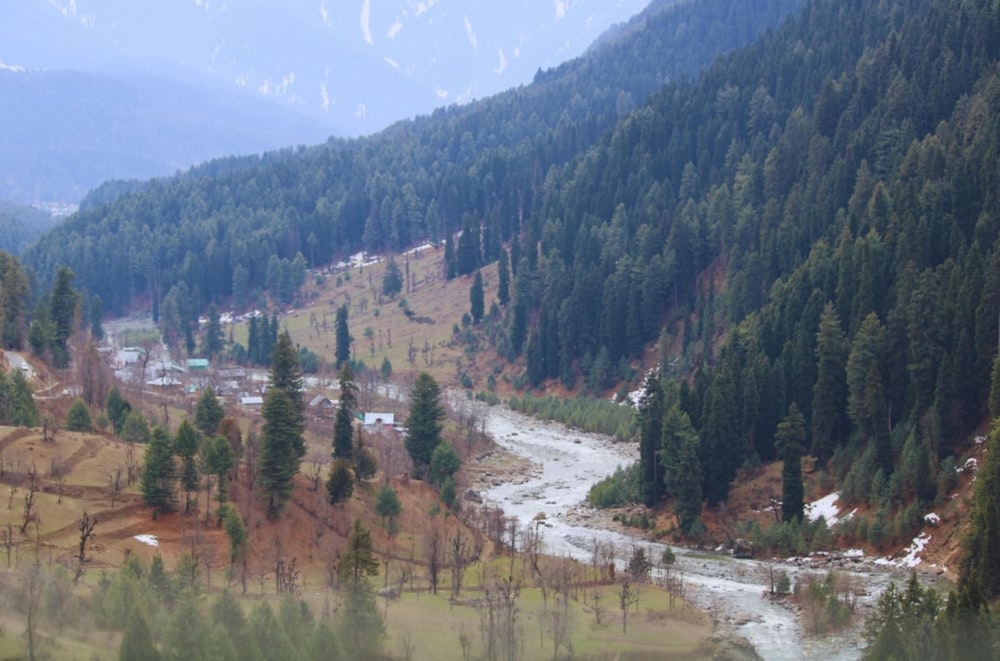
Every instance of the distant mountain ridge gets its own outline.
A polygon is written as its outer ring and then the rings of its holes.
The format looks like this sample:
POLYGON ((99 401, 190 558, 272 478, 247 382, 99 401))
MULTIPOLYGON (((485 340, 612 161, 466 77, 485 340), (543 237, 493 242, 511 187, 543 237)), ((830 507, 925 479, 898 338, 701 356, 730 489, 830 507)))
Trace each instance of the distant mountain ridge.
POLYGON ((46 231, 51 229, 57 222, 48 212, 31 207, 15 204, 0 200, 0 250, 16 255, 20 253, 33 243, 46 231))
POLYGON ((10 129, 0 141, 0 198, 29 204, 42 201, 77 202, 91 188, 111 178, 145 178, 170 174, 215 157, 240 153, 253 153, 288 145, 320 143, 329 136, 323 124, 259 99, 143 75, 108 76, 68 71, 20 71, 0 69, 0 121, 10 129))
POLYGON ((554 66, 583 52, 604 30, 639 13, 650 0, 574 0, 458 3, 444 0, 361 0, 349 4, 327 0, 247 0, 237 3, 204 1, 132 4, 106 0, 71 2, 31 0, 8 5, 0 32, 0 62, 34 68, 75 69, 107 73, 135 69, 189 82, 192 75, 205 76, 219 84, 277 101, 325 123, 333 133, 343 137, 370 134, 399 119, 433 111, 436 107, 481 98, 529 81, 537 70, 554 66))

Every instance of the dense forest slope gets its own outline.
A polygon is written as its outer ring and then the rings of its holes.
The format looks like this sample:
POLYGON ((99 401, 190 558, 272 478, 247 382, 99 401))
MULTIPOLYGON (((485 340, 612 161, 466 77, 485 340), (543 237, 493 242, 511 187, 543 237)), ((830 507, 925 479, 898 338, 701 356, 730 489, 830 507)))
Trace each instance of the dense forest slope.
MULTIPOLYGON (((778 458, 779 421, 802 418, 807 449, 840 480, 847 497, 870 501, 890 515, 901 500, 934 499, 953 456, 985 418, 1000 315, 998 56, 1000 28, 997 4, 983 0, 818 1, 753 44, 714 63, 703 75, 668 83, 648 102, 633 108, 645 90, 624 87, 636 71, 648 73, 651 86, 670 74, 654 64, 664 52, 708 40, 715 24, 693 19, 711 7, 734 25, 757 15, 743 3, 700 3, 651 16, 620 40, 497 99, 400 124, 375 138, 210 164, 78 215, 43 240, 27 259, 42 277, 68 262, 81 284, 118 312, 136 294, 158 300, 183 282, 188 311, 233 296, 239 305, 258 287, 278 288, 284 264, 319 264, 358 248, 393 252, 424 238, 448 240, 453 274, 468 273, 510 251, 514 295, 506 311, 510 332, 496 341, 497 352, 524 363, 532 386, 554 379, 600 392, 627 374, 653 340, 680 352, 669 368, 693 376, 671 395, 698 436, 702 495, 711 506, 725 500, 739 467, 778 458)), ((788 6, 774 3, 760 15, 777 16, 788 6)))
POLYGON ((802 4, 800 0, 768 0, 751 3, 715 0, 664 8, 660 2, 618 37, 602 42, 586 56, 541 75, 536 83, 472 105, 437 111, 431 116, 403 122, 376 136, 255 157, 224 159, 193 169, 187 175, 150 183, 142 194, 126 196, 112 205, 81 213, 44 239, 28 259, 41 278, 50 278, 55 264, 68 263, 77 274, 77 284, 102 297, 108 308, 120 312, 133 295, 149 295, 155 304, 180 282, 199 295, 192 308, 234 295, 244 303, 246 292, 270 286, 266 265, 272 255, 291 262, 299 251, 314 265, 357 250, 398 250, 427 238, 439 240, 468 223, 484 226, 483 261, 495 260, 501 243, 517 235, 537 210, 547 175, 590 147, 597 138, 670 79, 694 74, 720 53, 744 44, 802 4))

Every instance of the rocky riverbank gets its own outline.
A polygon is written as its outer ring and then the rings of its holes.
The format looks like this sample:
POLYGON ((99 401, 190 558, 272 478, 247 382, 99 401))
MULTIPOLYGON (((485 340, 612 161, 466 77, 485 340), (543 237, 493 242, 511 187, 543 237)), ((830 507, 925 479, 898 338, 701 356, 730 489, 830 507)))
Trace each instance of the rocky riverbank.
MULTIPOLYGON (((719 635, 745 650, 744 639, 763 659, 858 659, 861 655, 860 624, 880 593, 892 580, 903 581, 907 576, 896 567, 879 565, 872 560, 853 553, 815 556, 777 561, 737 560, 720 548, 718 552, 671 546, 677 558, 672 570, 686 585, 685 597, 710 614, 719 627, 719 635), (856 626, 831 636, 814 637, 804 629, 795 600, 769 598, 769 581, 776 569, 787 573, 793 583, 835 569, 854 585, 856 626)), ((594 510, 584 500, 591 484, 636 459, 637 447, 599 436, 570 430, 561 425, 533 419, 500 407, 490 408, 485 428, 499 448, 478 458, 468 470, 473 479, 472 489, 481 500, 500 505, 508 515, 516 516, 524 524, 541 518, 546 521, 544 542, 549 553, 571 555, 587 562, 596 540, 624 550, 637 543, 649 547, 650 557, 659 557, 665 545, 636 537, 635 532, 613 521, 613 512, 594 510)))

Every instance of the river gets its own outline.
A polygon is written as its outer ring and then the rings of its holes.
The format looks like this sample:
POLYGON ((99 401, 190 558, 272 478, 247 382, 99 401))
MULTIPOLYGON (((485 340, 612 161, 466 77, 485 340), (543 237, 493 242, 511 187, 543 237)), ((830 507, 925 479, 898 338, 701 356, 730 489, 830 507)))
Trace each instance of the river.
MULTIPOLYGON (((522 479, 489 485, 482 494, 486 501, 499 504, 508 515, 516 516, 523 527, 544 516, 544 550, 555 555, 567 554, 589 563, 594 539, 614 543, 618 549, 628 550, 637 542, 650 549, 652 558, 659 558, 664 545, 642 541, 600 526, 600 517, 584 503, 590 485, 638 457, 635 444, 616 443, 607 437, 570 430, 560 424, 534 419, 498 406, 489 407, 484 429, 502 448, 531 462, 532 468, 522 479)), ((680 572, 688 586, 687 597, 697 606, 711 612, 721 627, 748 640, 762 658, 775 661, 805 659, 853 660, 861 657, 859 630, 863 614, 854 629, 818 639, 805 634, 794 609, 766 598, 768 570, 774 563, 734 559, 728 554, 671 547, 677 559, 673 571, 680 572)), ((859 613, 867 612, 890 580, 904 581, 905 575, 863 561, 855 567, 837 570, 864 588, 857 605, 859 613)), ((825 571, 804 569, 794 562, 780 563, 793 582, 805 572, 823 575, 825 571)))

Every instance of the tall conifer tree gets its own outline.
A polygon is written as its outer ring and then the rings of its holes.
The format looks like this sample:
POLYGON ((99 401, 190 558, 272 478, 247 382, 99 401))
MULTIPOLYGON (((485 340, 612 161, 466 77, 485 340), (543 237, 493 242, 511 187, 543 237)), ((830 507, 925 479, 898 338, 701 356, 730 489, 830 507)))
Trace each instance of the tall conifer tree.
POLYGON ((340 372, 339 384, 340 390, 340 400, 334 424, 333 451, 333 458, 352 459, 354 441, 354 417, 357 407, 357 387, 354 381, 354 374, 349 363, 345 363, 340 372))
POLYGON ((789 407, 787 416, 778 425, 776 435, 776 446, 783 459, 782 482, 782 515, 784 521, 801 520, 804 512, 804 489, 801 466, 801 458, 805 448, 806 436, 804 418, 794 401, 789 407))
POLYGON ((350 360, 350 333, 348 325, 348 309, 346 303, 337 310, 336 316, 335 339, 335 364, 337 369, 340 369, 346 361, 350 360))
POLYGON ((411 393, 411 402, 407 422, 408 431, 405 441, 405 446, 414 464, 416 474, 421 477, 429 466, 433 452, 441 441, 442 423, 446 415, 445 411, 440 402, 440 388, 436 381, 427 373, 421 373, 417 378, 411 393))
POLYGON ((816 457, 820 465, 824 466, 831 456, 837 441, 845 431, 846 381, 847 344, 833 303, 827 303, 822 315, 817 333, 816 358, 817 362, 817 378, 813 393, 812 420, 812 452, 816 457))
POLYGON ((661 462, 662 434, 664 411, 664 392, 658 374, 650 373, 645 380, 643 394, 639 404, 641 488, 644 501, 647 506, 653 506, 663 497, 664 481, 663 467, 661 462))
POLYGON ((140 488, 145 504, 154 508, 160 512, 168 511, 173 508, 174 500, 174 484, 177 476, 173 453, 171 440, 167 431, 162 426, 158 426, 153 429, 145 457, 145 461, 140 483, 140 488))
POLYGON ((263 425, 261 438, 262 448, 258 477, 258 482, 268 499, 268 516, 276 518, 291 494, 293 477, 298 471, 301 458, 305 455, 304 426, 304 404, 302 394, 302 382, 297 355, 288 333, 284 332, 279 335, 271 354, 271 367, 269 375, 269 385, 262 410, 263 425))

